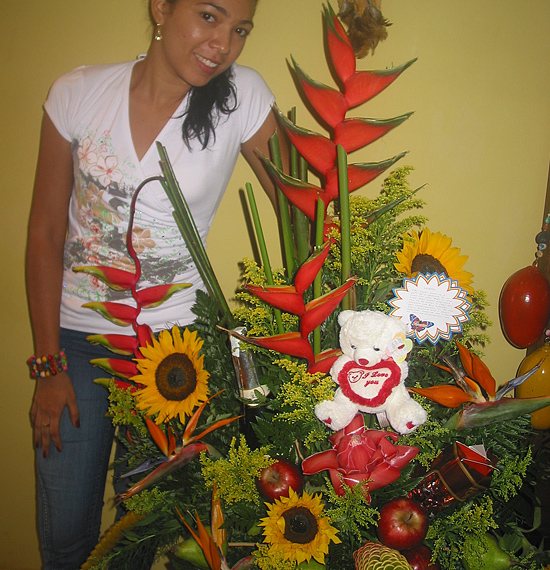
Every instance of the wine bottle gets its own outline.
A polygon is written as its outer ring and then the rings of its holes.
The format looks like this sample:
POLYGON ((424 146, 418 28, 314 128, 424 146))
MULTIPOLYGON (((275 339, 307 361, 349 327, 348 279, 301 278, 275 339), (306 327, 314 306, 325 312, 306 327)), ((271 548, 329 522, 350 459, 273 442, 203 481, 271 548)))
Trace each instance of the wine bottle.
MULTIPOLYGON (((253 448, 259 447, 257 435, 252 426, 256 424, 257 418, 262 416, 262 406, 260 403, 259 394, 266 397, 271 393, 267 385, 261 383, 258 377, 256 362, 254 353, 249 349, 242 349, 240 339, 234 335, 230 334, 230 338, 233 362, 240 396, 242 403, 242 416, 240 420, 240 430, 245 437, 249 446, 253 448)), ((247 331, 245 327, 238 327, 233 331, 242 336, 245 336, 247 331)))

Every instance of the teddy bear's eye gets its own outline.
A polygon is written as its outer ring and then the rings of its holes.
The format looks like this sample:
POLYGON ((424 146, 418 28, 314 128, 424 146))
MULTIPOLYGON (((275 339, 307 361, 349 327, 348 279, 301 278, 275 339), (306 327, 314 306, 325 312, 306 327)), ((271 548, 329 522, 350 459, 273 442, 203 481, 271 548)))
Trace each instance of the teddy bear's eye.
POLYGON ((351 349, 355 349, 354 350, 357 348, 356 346, 352 344, 351 346, 350 344, 351 349))
POLYGON ((374 351, 380 351, 380 348, 375 346, 373 348, 374 351))

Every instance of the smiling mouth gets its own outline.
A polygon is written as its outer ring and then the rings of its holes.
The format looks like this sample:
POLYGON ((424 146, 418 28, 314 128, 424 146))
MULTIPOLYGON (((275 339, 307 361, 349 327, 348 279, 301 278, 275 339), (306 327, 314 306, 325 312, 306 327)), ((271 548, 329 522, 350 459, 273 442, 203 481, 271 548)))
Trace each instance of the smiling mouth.
POLYGON ((220 65, 216 63, 197 54, 195 54, 195 56, 198 60, 200 62, 206 66, 212 69, 214 69, 220 65))

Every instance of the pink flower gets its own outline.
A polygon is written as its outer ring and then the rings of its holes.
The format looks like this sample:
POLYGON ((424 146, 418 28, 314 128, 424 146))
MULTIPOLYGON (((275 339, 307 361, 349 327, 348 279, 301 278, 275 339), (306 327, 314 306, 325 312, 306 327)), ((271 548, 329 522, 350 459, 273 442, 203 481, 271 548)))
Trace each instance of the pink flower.
POLYGON ((302 470, 305 475, 311 475, 327 469, 337 495, 343 495, 344 491, 342 481, 351 487, 367 479, 369 492, 398 480, 401 470, 418 454, 418 447, 398 445, 392 443, 399 439, 399 435, 393 432, 366 429, 362 415, 358 414, 347 427, 337 432, 329 438, 332 444, 332 449, 315 454, 304 460, 302 464, 302 470))
POLYGON ((113 181, 119 183, 123 180, 123 173, 117 168, 118 164, 118 159, 114 156, 111 155, 106 157, 102 156, 98 157, 97 162, 90 167, 89 172, 90 175, 98 178, 100 184, 104 187, 108 187, 113 181))

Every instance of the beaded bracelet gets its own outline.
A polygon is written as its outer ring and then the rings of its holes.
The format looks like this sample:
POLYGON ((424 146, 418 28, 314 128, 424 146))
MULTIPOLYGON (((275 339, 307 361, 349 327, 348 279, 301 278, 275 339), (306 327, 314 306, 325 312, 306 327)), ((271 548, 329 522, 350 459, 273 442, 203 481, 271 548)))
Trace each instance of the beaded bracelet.
POLYGON ((67 359, 64 350, 60 350, 59 353, 46 355, 47 356, 41 357, 31 356, 27 361, 30 371, 30 376, 34 379, 47 377, 56 375, 60 372, 68 370, 67 359))

